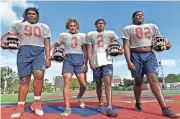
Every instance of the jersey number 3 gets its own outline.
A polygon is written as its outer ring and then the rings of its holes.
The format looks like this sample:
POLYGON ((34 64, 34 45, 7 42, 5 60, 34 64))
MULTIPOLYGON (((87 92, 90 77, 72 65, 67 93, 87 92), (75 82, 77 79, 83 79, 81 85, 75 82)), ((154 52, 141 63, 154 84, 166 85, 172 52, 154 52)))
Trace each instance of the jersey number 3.
POLYGON ((142 40, 145 36, 145 39, 151 39, 151 35, 150 34, 151 32, 149 28, 148 27, 140 28, 142 27, 137 27, 135 30, 136 34, 135 32, 136 36, 136 38, 140 40, 141 38, 142 40))
POLYGON ((34 27, 27 25, 25 25, 24 28, 24 35, 30 37, 28 36, 32 36, 32 35, 38 38, 42 37, 41 36, 41 31, 40 27, 36 26, 34 27))

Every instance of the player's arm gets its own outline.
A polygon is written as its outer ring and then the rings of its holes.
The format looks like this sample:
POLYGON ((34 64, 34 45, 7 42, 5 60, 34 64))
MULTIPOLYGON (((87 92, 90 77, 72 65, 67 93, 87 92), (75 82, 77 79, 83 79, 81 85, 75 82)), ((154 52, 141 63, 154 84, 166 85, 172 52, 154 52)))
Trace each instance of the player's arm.
MULTIPOLYGON (((62 45, 62 41, 63 39, 62 34, 60 34, 57 41, 54 43, 50 50, 50 55, 52 56, 53 52, 56 47, 60 47, 62 45)), ((53 57, 51 57, 51 58, 52 58, 53 57)))
MULTIPOLYGON (((119 38, 117 34, 113 31, 109 31, 111 38, 110 42, 112 42, 110 43, 116 42, 120 45, 122 46, 118 41, 119 38)), ((124 52, 124 48, 122 47, 120 47, 119 51, 119 55, 122 55, 124 52)))
MULTIPOLYGON (((161 34, 159 29, 154 23, 153 25, 154 37, 157 36, 161 36, 161 34)), ((172 46, 170 42, 168 41, 166 48, 166 50, 169 50, 172 46)))
POLYGON ((50 38, 45 38, 44 41, 45 51, 46 59, 50 59, 50 38))
POLYGON ((84 64, 87 66, 88 59, 87 46, 85 43, 82 47, 84 58, 84 64))
POLYGON ((117 35, 114 31, 110 31, 108 32, 111 37, 110 41, 111 43, 114 42, 118 42, 119 37, 117 35))
POLYGON ((92 49, 92 44, 91 39, 88 34, 87 36, 86 34, 85 42, 86 40, 87 52, 87 56, 90 64, 93 63, 92 49))
POLYGON ((9 33, 4 34, 1 38, 1 48, 6 49, 8 48, 6 41, 7 37, 12 34, 13 35, 14 34, 18 34, 17 31, 18 27, 19 29, 20 23, 13 23, 8 32, 9 33))
POLYGON ((87 45, 85 43, 83 46, 82 44, 82 48, 84 57, 84 66, 85 64, 84 68, 84 72, 87 73, 88 69, 88 65, 87 64, 88 60, 87 49, 87 45))
POLYGON ((87 49, 88 59, 90 64, 93 64, 93 60, 92 51, 92 44, 87 44, 87 49))
POLYGON ((84 63, 87 67, 88 57, 87 49, 86 38, 86 34, 84 34, 84 36, 82 48, 83 53, 84 57, 84 63))
POLYGON ((50 55, 50 38, 44 38, 44 43, 45 49, 46 61, 45 59, 46 65, 45 63, 46 68, 49 68, 51 66, 50 55))
POLYGON ((3 49, 7 49, 8 47, 6 41, 5 41, 9 33, 4 34, 1 38, 1 48, 3 49))
POLYGON ((131 62, 130 55, 130 40, 126 39, 123 39, 123 44, 125 52, 125 57, 128 64, 131 62))
POLYGON ((130 39, 130 35, 129 31, 127 27, 126 26, 123 30, 122 35, 123 44, 125 52, 125 58, 128 65, 129 70, 134 71, 135 71, 135 66, 131 61, 130 52, 131 54, 130 47, 131 46, 130 39))
POLYGON ((93 55, 92 50, 92 42, 90 37, 89 36, 88 34, 86 37, 87 51, 87 55, 91 69, 95 69, 95 66, 93 60, 93 56, 92 53, 93 55))
POLYGON ((166 50, 169 50, 172 46, 172 45, 168 40, 168 43, 166 47, 166 50))
POLYGON ((46 68, 49 68, 51 66, 50 55, 50 41, 51 33, 50 28, 46 25, 44 23, 43 28, 44 28, 43 32, 44 44, 45 50, 45 54, 46 58, 45 63, 46 68))
POLYGON ((56 41, 52 47, 51 46, 51 50, 52 52, 55 48, 60 46, 59 42, 58 44, 56 41))
POLYGON ((125 52, 125 58, 128 65, 128 69, 131 71, 135 71, 135 66, 131 61, 130 52, 131 54, 130 47, 130 40, 126 39, 123 39, 123 43, 125 52))

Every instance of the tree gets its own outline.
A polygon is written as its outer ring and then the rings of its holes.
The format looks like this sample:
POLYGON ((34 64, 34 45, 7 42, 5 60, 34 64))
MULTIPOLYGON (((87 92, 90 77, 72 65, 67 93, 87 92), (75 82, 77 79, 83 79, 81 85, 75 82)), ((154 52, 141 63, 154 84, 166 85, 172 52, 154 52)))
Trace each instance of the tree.
POLYGON ((174 74, 168 74, 168 75, 165 79, 166 83, 180 82, 180 77, 178 75, 174 74))
POLYGON ((19 78, 17 78, 14 80, 13 81, 9 86, 8 89, 10 93, 17 93, 19 89, 19 85, 20 81, 19 78))
POLYGON ((87 89, 90 90, 95 90, 96 88, 96 83, 92 81, 93 82, 87 82, 87 89))
POLYGON ((71 82, 71 87, 74 91, 76 89, 74 88, 79 88, 80 86, 80 85, 77 78, 73 78, 71 82))
POLYGON ((135 85, 134 84, 134 80, 124 79, 124 86, 126 87, 135 85))
POLYGON ((14 87, 18 86, 17 85, 18 83, 18 76, 16 72, 11 69, 13 68, 7 67, 1 67, 1 87, 2 89, 6 88, 7 91, 9 91, 13 88, 12 87, 14 81, 15 83, 16 81, 15 85, 16 83, 16 86, 13 86, 14 87))
POLYGON ((44 79, 43 90, 43 92, 52 92, 53 88, 52 90, 52 84, 48 82, 48 79, 44 79))
POLYGON ((161 82, 163 82, 163 77, 158 77, 158 81, 161 82))

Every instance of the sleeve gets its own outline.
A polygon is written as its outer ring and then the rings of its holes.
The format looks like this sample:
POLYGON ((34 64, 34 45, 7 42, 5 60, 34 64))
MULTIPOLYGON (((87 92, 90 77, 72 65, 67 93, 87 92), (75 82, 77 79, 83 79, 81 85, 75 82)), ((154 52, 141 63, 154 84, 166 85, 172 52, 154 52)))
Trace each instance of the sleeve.
POLYGON ((160 36, 161 34, 158 27, 154 24, 153 25, 153 37, 160 36))
POLYGON ((92 44, 92 40, 89 33, 88 33, 85 38, 85 44, 92 44))
POLYGON ((87 44, 86 43, 86 34, 83 34, 82 37, 83 41, 83 45, 87 44))
POLYGON ((51 33, 50 28, 46 25, 44 25, 45 29, 44 27, 43 37, 46 38, 50 38, 51 37, 51 33))
POLYGON ((13 23, 10 28, 8 32, 12 34, 18 34, 18 30, 20 23, 13 23))
POLYGON ((63 41, 63 37, 62 33, 60 33, 57 41, 56 42, 60 45, 61 45, 63 41))
POLYGON ((125 27, 122 32, 122 39, 130 40, 130 34, 127 27, 125 27))
POLYGON ((118 40, 119 38, 115 32, 114 31, 110 31, 110 35, 113 39, 118 40))

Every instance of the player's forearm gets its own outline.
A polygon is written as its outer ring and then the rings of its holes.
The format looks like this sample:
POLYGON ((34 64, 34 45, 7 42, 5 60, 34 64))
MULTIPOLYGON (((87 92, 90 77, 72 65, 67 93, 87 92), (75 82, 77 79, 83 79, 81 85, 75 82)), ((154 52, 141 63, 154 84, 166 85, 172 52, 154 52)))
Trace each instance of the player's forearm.
POLYGON ((126 62, 129 64, 131 62, 130 55, 130 48, 124 47, 125 53, 126 62))
POLYGON ((131 62, 130 55, 130 44, 129 40, 123 40, 123 42, 125 53, 125 57, 128 64, 131 62))
POLYGON ((50 50, 53 51, 55 48, 60 46, 60 43, 59 45, 56 41, 53 46, 52 46, 50 50))
POLYGON ((84 59, 84 64, 87 65, 88 60, 88 56, 87 53, 88 55, 87 50, 87 46, 85 45, 83 45, 83 49, 84 59))
POLYGON ((89 63, 93 63, 92 50, 92 46, 93 45, 89 44, 87 46, 88 55, 89 63))
POLYGON ((46 59, 50 59, 50 40, 49 39, 45 39, 44 46, 45 44, 45 51, 46 59))

